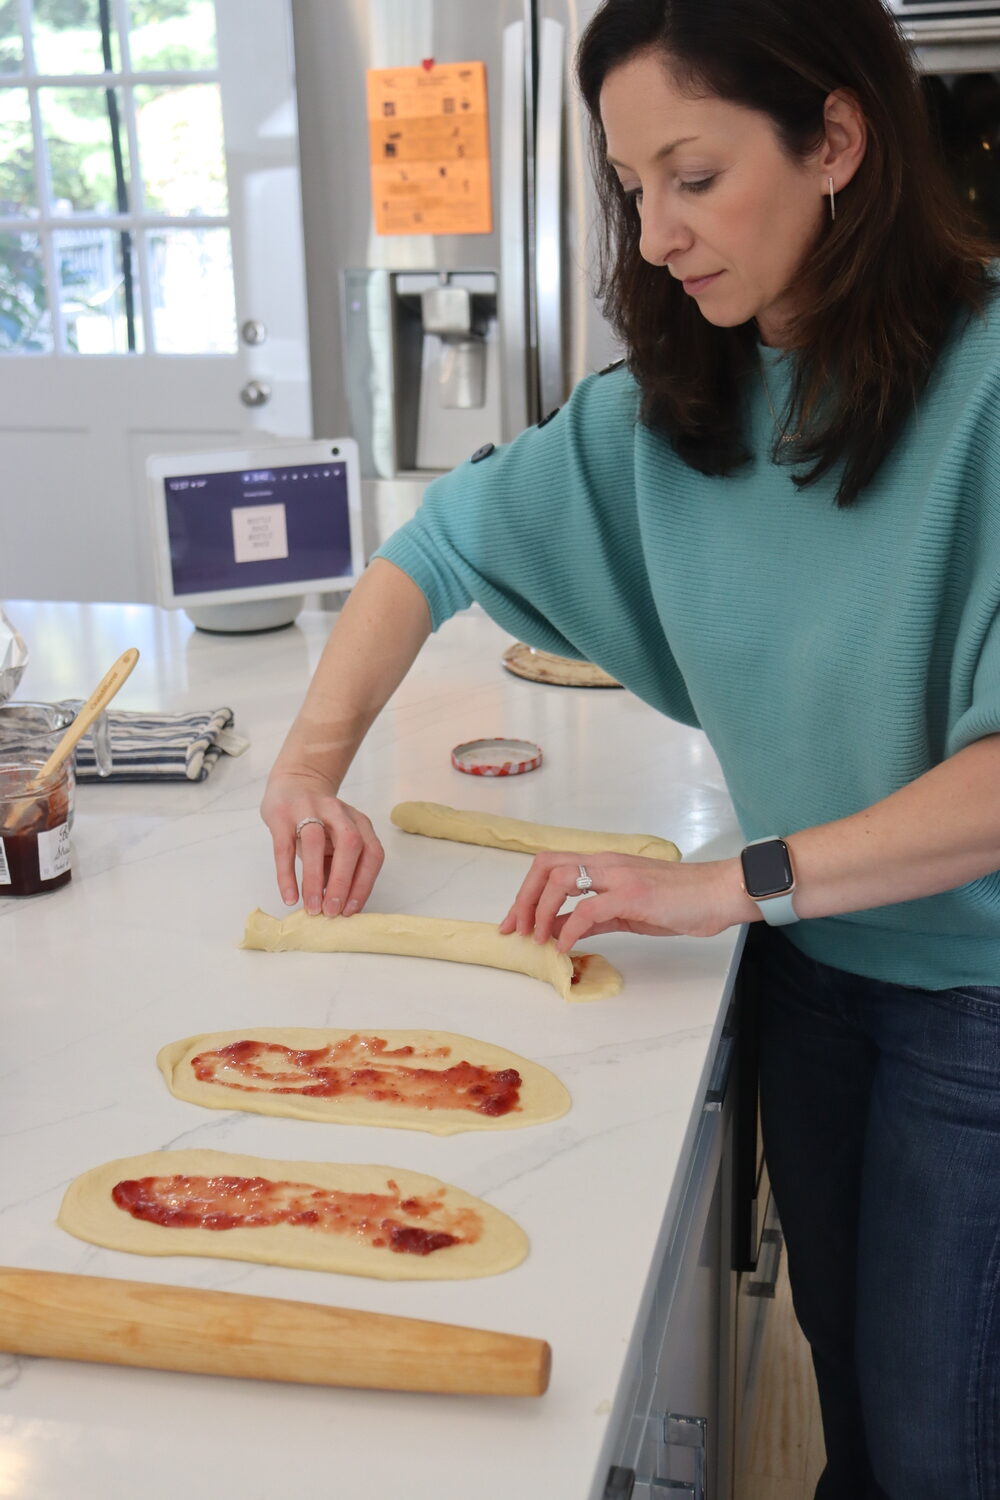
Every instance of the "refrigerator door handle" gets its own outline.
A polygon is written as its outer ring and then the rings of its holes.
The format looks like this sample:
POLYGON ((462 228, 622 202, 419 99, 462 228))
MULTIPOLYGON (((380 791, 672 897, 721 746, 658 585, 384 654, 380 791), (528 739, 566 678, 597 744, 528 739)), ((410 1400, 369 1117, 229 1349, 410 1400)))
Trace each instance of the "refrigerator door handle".
POLYGON ((563 148, 565 28, 549 17, 541 25, 539 57, 536 164, 536 211, 535 278, 537 302, 539 404, 542 416, 561 404, 565 397, 562 316, 562 274, 563 148))
POLYGON ((525 26, 521 20, 504 27, 502 61, 501 163, 500 176, 501 213, 499 314, 503 379, 503 400, 504 440, 512 438, 528 424, 528 353, 526 247, 526 177, 527 159, 525 74, 525 26))

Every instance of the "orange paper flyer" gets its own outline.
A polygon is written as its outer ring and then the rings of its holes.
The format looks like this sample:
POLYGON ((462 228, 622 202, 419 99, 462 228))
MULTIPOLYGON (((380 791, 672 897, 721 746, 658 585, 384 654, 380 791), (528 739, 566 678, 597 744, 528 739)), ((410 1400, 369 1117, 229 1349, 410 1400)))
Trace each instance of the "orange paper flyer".
POLYGON ((435 63, 429 60, 417 67, 368 70, 367 91, 372 196, 376 231, 379 235, 430 234, 489 234, 492 230, 492 217, 486 73, 484 62, 435 63))

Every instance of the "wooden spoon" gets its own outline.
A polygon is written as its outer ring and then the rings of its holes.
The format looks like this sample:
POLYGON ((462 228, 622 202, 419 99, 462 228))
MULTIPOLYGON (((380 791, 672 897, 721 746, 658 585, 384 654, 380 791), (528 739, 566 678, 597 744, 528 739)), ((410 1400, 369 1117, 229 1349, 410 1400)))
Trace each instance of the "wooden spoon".
MULTIPOLYGON (((23 796, 29 796, 36 792, 69 756, 88 729, 113 698, 131 673, 139 658, 138 648, 128 648, 108 671, 87 700, 49 757, 24 788, 23 796)), ((8 827, 8 832, 15 832, 31 811, 27 805, 8 827)))

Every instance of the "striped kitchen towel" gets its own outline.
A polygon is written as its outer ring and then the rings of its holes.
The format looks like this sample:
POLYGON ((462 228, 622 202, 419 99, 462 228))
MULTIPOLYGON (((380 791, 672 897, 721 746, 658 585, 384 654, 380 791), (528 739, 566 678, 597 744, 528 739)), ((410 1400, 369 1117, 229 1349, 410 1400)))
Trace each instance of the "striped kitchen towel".
MULTIPOLYGON (((168 779, 199 782, 207 777, 223 754, 234 756, 242 754, 249 747, 249 740, 232 730, 234 715, 229 707, 214 710, 172 714, 149 714, 108 711, 112 765, 110 776, 101 777, 97 771, 91 730, 83 736, 76 750, 76 774, 79 781, 118 780, 140 781, 168 779)), ((78 709, 78 701, 66 705, 78 709)))

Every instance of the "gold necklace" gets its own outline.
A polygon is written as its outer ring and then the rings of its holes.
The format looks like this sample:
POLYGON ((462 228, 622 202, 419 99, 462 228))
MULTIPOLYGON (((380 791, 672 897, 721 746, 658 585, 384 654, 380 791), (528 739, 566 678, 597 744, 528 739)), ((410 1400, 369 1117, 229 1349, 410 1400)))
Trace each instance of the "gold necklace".
POLYGON ((780 422, 771 397, 764 369, 763 361, 761 360, 758 366, 765 395, 775 428, 779 435, 779 444, 783 445, 797 441, 802 437, 801 429, 789 435, 784 425, 780 422))

